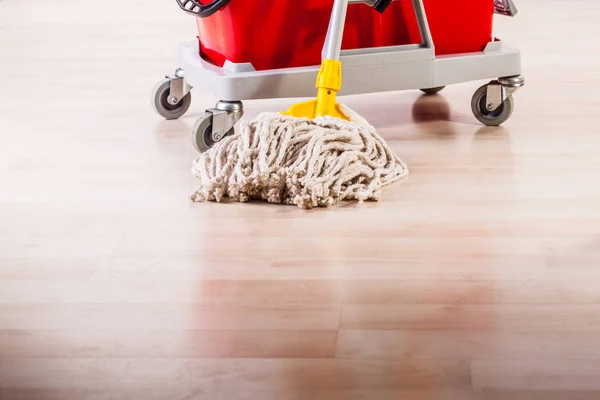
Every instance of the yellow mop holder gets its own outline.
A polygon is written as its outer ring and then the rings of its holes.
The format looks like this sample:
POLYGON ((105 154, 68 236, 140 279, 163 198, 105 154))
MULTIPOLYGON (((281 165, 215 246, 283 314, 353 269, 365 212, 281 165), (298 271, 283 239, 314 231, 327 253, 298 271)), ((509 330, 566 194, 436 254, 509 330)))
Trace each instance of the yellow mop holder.
POLYGON ((319 116, 329 116, 349 121, 349 117, 345 115, 337 101, 337 92, 341 89, 342 77, 342 63, 337 60, 323 59, 318 75, 316 84, 317 92, 317 98, 315 99, 293 105, 289 108, 287 112, 283 112, 282 114, 300 118, 306 118, 313 119, 319 116))

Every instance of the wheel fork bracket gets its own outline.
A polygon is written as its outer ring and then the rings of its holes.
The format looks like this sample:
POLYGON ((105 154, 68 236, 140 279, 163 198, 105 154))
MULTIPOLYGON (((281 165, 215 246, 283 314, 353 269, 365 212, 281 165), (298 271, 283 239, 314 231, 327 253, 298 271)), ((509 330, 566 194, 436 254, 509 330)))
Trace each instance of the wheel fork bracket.
POLYGON ((487 111, 494 111, 505 101, 507 97, 511 96, 520 88, 524 85, 524 77, 520 75, 515 76, 501 77, 496 81, 492 81, 487 85, 486 104, 487 111))
POLYGON ((212 114, 212 137, 215 142, 220 141, 233 124, 230 126, 228 126, 228 117, 230 113, 226 111, 214 108, 206 110, 206 111, 212 114))
POLYGON ((167 99, 168 103, 172 105, 176 105, 182 99, 192 90, 192 86, 188 84, 186 80, 184 79, 183 70, 179 69, 172 75, 165 76, 170 80, 170 89, 169 98, 167 99))
POLYGON ((235 124, 241 119, 243 112, 243 107, 241 102, 237 101, 219 101, 215 108, 208 109, 205 111, 212 114, 212 137, 215 142, 220 141, 235 124))

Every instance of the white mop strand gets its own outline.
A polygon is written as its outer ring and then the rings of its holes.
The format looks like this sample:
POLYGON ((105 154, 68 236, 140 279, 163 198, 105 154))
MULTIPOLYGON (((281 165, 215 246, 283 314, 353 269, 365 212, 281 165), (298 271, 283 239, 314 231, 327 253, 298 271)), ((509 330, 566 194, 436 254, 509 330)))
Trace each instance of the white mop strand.
POLYGON ((200 188, 191 195, 192 201, 222 201, 225 196, 244 202, 257 198, 272 203, 294 204, 302 208, 334 205, 343 200, 380 200, 382 187, 405 177, 408 173, 407 167, 394 153, 368 122, 347 107, 342 107, 352 122, 328 117, 319 117, 313 120, 296 118, 274 113, 263 113, 251 121, 242 124, 241 133, 225 138, 208 151, 200 155, 193 163, 192 172, 200 181, 200 188))

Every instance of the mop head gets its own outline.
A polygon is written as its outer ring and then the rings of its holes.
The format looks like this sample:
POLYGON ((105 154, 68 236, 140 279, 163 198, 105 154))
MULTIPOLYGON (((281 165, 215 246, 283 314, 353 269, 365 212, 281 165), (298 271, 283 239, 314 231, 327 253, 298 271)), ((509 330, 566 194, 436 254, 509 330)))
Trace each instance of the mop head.
POLYGON ((258 199, 273 203, 296 205, 302 208, 330 206, 346 200, 367 201, 380 199, 382 187, 405 177, 409 173, 406 165, 400 160, 366 120, 348 108, 341 106, 351 121, 328 117, 320 117, 313 119, 296 118, 275 113, 262 113, 252 121, 242 124, 241 133, 225 138, 193 162, 192 172, 200 181, 200 187, 190 196, 194 202, 213 201, 220 202, 227 197, 243 202, 258 199))

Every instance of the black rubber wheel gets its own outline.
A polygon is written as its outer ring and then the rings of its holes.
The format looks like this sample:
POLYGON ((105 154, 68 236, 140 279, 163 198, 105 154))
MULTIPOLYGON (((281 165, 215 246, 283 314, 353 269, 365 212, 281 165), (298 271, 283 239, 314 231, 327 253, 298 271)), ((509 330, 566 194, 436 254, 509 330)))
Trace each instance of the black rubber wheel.
POLYGON ((474 116, 482 123, 487 126, 499 126, 510 118, 514 109, 514 102, 511 96, 507 97, 506 99, 499 107, 492 111, 487 110, 487 84, 478 89, 472 97, 471 106, 474 116))
POLYGON ((152 104, 155 111, 164 118, 168 120, 172 120, 177 119, 184 115, 188 110, 191 104, 191 92, 189 93, 175 105, 170 104, 168 100, 170 93, 170 80, 166 78, 158 82, 158 83, 153 90, 152 95, 152 104))
MULTIPOLYGON (((211 113, 206 113, 202 118, 198 119, 194 125, 192 132, 193 140, 193 144, 196 149, 200 154, 207 151, 214 146, 217 142, 213 139, 212 134, 212 118, 213 118, 211 113)), ((226 134, 223 138, 229 136, 233 135, 235 132, 235 128, 232 127, 226 134)))
POLYGON ((420 89, 420 90, 427 95, 433 95, 438 93, 444 89, 446 87, 444 86, 439 86, 439 87, 420 89))

